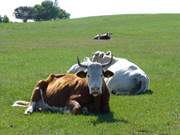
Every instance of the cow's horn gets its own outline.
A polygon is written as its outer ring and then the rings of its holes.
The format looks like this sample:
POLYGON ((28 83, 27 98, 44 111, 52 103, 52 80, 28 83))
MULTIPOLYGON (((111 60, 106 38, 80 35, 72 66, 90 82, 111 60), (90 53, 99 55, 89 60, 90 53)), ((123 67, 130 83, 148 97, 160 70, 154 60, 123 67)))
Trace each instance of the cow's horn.
POLYGON ((81 64, 78 56, 77 57, 77 61, 79 66, 82 67, 87 68, 89 66, 81 64))
POLYGON ((101 65, 103 66, 101 67, 105 67, 108 66, 112 63, 113 59, 113 55, 111 53, 111 58, 109 62, 101 65))

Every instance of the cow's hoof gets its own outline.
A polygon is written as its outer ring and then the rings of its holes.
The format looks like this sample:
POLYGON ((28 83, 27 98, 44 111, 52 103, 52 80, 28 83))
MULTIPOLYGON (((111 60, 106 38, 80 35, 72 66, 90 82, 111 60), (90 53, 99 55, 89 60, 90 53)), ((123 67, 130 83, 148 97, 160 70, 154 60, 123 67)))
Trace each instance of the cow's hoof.
POLYGON ((33 113, 29 111, 25 111, 24 114, 27 115, 31 115, 33 113))
POLYGON ((32 106, 29 106, 24 113, 25 115, 29 115, 33 113, 33 109, 32 106))
POLYGON ((82 114, 88 115, 89 113, 87 107, 83 107, 81 110, 82 114))

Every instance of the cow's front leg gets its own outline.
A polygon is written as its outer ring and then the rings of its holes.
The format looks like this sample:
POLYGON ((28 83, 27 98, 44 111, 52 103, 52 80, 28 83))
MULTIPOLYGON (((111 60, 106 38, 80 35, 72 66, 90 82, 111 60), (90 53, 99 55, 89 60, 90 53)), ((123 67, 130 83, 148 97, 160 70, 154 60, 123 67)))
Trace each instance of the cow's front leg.
POLYGON ((109 90, 108 91, 107 87, 105 87, 101 98, 101 111, 102 113, 106 113, 110 112, 109 101, 110 97, 109 90))
POLYGON ((24 114, 30 114, 37 110, 37 102, 41 100, 42 100, 42 95, 43 97, 42 93, 43 94, 42 92, 46 90, 47 84, 48 84, 47 81, 41 80, 39 81, 38 81, 34 89, 33 90, 31 100, 31 102, 27 109, 25 110, 24 114))
POLYGON ((79 114, 81 111, 81 106, 78 102, 74 100, 70 100, 67 104, 68 111, 73 114, 79 114))
POLYGON ((47 82, 43 80, 41 80, 39 81, 38 82, 33 90, 31 98, 31 102, 39 102, 37 101, 42 100, 41 97, 42 96, 44 95, 41 95, 40 88, 41 90, 44 94, 44 90, 45 92, 47 87, 47 82))
POLYGON ((31 102, 27 109, 25 110, 24 114, 28 115, 26 114, 32 114, 35 110, 36 106, 36 102, 31 102))

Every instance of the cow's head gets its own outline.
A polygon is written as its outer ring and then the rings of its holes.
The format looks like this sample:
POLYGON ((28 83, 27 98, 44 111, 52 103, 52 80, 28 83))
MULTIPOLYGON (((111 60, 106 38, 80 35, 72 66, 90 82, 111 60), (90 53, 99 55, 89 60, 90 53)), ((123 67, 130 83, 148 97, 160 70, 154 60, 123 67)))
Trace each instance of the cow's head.
POLYGON ((108 62, 104 64, 101 64, 97 62, 92 62, 91 60, 88 65, 84 65, 80 63, 79 59, 77 56, 77 61, 79 66, 84 68, 86 69, 85 71, 81 71, 75 74, 78 76, 82 78, 85 78, 86 77, 88 81, 89 93, 93 95, 94 96, 99 96, 97 95, 102 94, 102 90, 103 82, 104 77, 109 77, 113 76, 113 73, 112 72, 108 70, 104 70, 103 68, 111 64, 112 60, 113 60, 113 56, 111 56, 111 60, 108 62))
POLYGON ((111 32, 107 32, 107 35, 111 38, 112 37, 112 33, 111 32))

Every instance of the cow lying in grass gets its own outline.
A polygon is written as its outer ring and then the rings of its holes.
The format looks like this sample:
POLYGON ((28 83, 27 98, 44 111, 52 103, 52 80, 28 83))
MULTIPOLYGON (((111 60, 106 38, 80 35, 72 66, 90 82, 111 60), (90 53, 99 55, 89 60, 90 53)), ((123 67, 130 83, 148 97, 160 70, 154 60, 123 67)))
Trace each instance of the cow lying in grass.
POLYGON ((112 72, 108 70, 104 70, 105 67, 111 64, 113 57, 107 63, 103 64, 98 63, 96 62, 92 62, 87 65, 84 65, 80 63, 79 58, 78 61, 78 65, 86 69, 86 71, 80 71, 75 74, 71 74, 55 75, 51 74, 47 79, 48 80, 40 80, 36 85, 33 91, 30 104, 29 102, 20 101, 16 101, 13 106, 26 106, 27 108, 25 112, 25 114, 30 114, 34 112, 35 111, 48 111, 63 112, 67 112, 75 114, 78 114, 85 111, 85 112, 92 113, 105 113, 109 112, 109 91, 104 81, 104 77, 110 77, 114 74, 112 72))
MULTIPOLYGON (((112 63, 108 66, 106 68, 114 73, 114 76, 110 78, 105 78, 105 81, 111 93, 118 95, 127 94, 125 95, 135 94, 139 94, 148 90, 149 79, 145 72, 135 64, 131 62, 126 59, 122 58, 113 57, 112 63)), ((94 61, 98 62, 102 64, 105 63, 111 59, 111 54, 110 50, 109 52, 96 51, 92 57, 92 61, 94 61)), ((71 73, 75 73, 81 70, 85 70, 77 64, 75 64, 66 72, 71 73)), ((90 58, 85 58, 83 63, 87 64, 90 62, 89 59, 90 58)))
POLYGON ((96 40, 110 40, 112 37, 112 33, 108 32, 103 34, 98 34, 93 38, 96 40))

